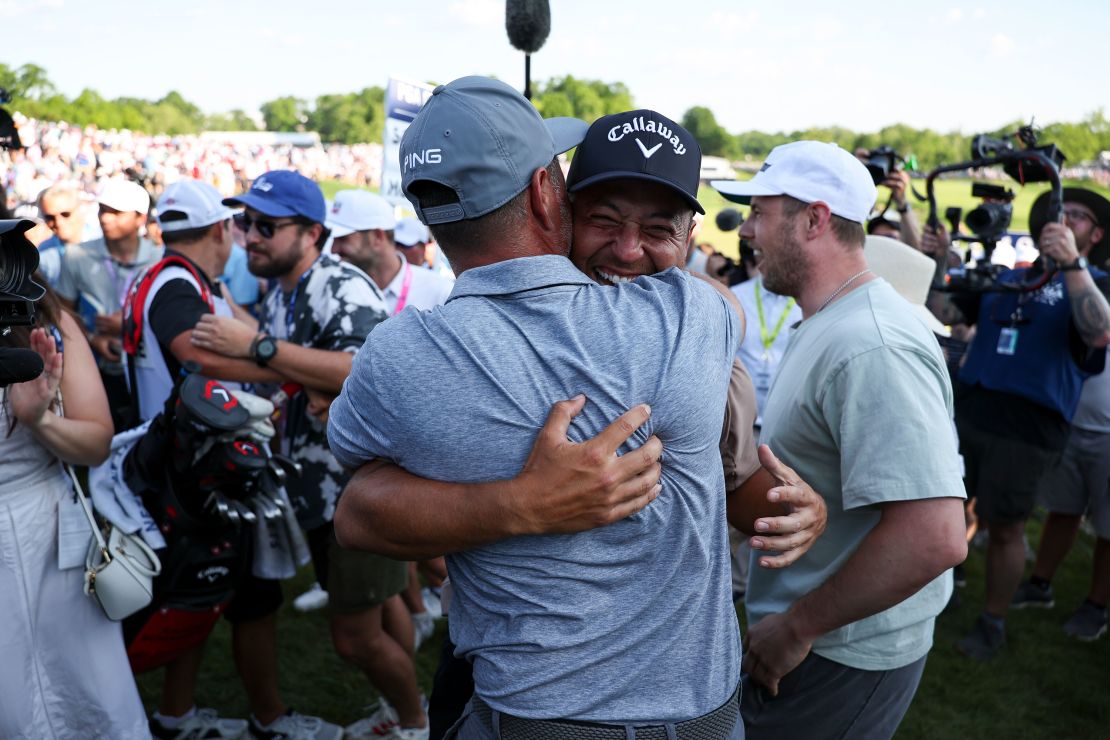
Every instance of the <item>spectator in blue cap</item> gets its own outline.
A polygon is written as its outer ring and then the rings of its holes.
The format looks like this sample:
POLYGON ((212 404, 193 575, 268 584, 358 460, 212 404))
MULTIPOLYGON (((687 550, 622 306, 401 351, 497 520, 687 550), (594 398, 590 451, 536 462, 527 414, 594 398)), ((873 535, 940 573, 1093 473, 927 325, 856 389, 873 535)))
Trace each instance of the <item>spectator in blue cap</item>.
MULTIPOLYGON (((365 574, 381 571, 364 562, 372 555, 339 552, 330 526, 337 499, 346 481, 344 470, 328 451, 324 425, 308 411, 308 390, 335 397, 350 371, 352 357, 373 327, 388 316, 380 293, 365 273, 319 250, 327 237, 325 198, 317 184, 294 171, 269 171, 256 179, 247 193, 223 200, 225 205, 245 207, 235 219, 244 234, 249 267, 253 275, 277 281, 261 305, 257 327, 235 318, 206 315, 192 332, 193 344, 229 357, 246 358, 279 374, 282 382, 254 387, 256 393, 272 398, 281 410, 281 452, 301 464, 304 473, 287 483, 288 492, 307 536, 318 572, 335 576, 328 582, 333 640, 341 656, 354 661, 364 640, 374 636, 362 624, 371 596, 381 587, 365 574)), ((240 633, 246 633, 245 651, 236 653, 244 673, 253 676, 251 729, 254 736, 338 738, 343 728, 288 711, 277 690, 274 619, 282 598, 279 582, 250 577, 242 586, 227 613, 240 633)))

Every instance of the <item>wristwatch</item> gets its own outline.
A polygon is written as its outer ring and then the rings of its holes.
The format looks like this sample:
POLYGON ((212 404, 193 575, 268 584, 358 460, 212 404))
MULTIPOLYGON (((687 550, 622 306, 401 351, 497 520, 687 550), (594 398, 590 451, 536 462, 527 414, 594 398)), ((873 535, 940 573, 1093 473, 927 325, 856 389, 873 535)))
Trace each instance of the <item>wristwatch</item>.
POLYGON ((1088 259, 1084 256, 1080 255, 1073 263, 1059 266, 1059 270, 1064 271, 1079 271, 1088 269, 1089 265, 1088 259))
POLYGON ((266 367, 277 353, 277 341, 270 335, 263 333, 259 333, 252 342, 250 349, 251 358, 261 367, 266 367))
POLYGON ((903 214, 909 210, 910 206, 908 201, 896 206, 896 212, 903 214))

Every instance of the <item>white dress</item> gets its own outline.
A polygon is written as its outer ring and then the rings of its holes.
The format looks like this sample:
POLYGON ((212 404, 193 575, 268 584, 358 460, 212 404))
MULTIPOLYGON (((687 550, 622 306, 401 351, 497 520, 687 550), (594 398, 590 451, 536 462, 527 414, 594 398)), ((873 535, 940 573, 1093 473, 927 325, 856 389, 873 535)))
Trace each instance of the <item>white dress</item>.
POLYGON ((74 495, 59 461, 40 445, 25 426, 17 424, 11 433, 6 397, 0 405, 0 738, 50 738, 149 738, 147 720, 126 657, 120 625, 107 619, 96 604, 82 592, 83 567, 59 570, 57 555, 57 503, 64 496, 74 495))

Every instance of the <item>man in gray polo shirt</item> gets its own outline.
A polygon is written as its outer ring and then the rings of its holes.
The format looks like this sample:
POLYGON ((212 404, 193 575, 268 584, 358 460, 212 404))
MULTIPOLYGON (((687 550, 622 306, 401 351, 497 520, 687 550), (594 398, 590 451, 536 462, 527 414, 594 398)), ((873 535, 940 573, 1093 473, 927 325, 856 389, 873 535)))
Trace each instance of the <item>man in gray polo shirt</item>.
POLYGON ((804 316, 785 354, 765 406, 761 439, 827 499, 829 524, 823 537, 789 570, 773 574, 753 567, 746 599, 749 622, 742 709, 750 738, 890 738, 897 728, 916 691, 932 641, 933 623, 952 591, 947 570, 964 559, 963 489, 952 428, 953 394, 937 340, 889 284, 871 274, 864 256, 864 222, 875 199, 875 189, 863 163, 833 144, 805 141, 776 147, 751 181, 713 181, 725 197, 752 205, 741 232, 763 255, 761 269, 767 289, 796 298, 804 316))
POLYGON ((116 432, 120 431, 136 418, 132 413, 121 361, 122 306, 131 282, 142 269, 162 258, 163 249, 140 235, 149 211, 150 197, 138 183, 125 180, 107 180, 102 185, 98 196, 99 210, 98 216, 103 234, 100 238, 69 247, 64 254, 56 287, 59 296, 84 319, 106 391, 116 432))
MULTIPOLYGON (((403 186, 461 276, 447 305, 424 313, 404 313, 371 333, 331 414, 328 439, 339 461, 353 467, 380 457, 430 479, 473 482, 511 478, 526 465, 531 442, 553 403, 582 394, 570 436, 577 441, 598 433, 625 409, 651 404, 651 420, 633 434, 630 448, 641 449, 651 433, 668 449, 657 497, 646 508, 603 527, 568 535, 535 534, 530 522, 507 519, 501 502, 486 496, 429 501, 418 524, 435 539, 415 543, 409 554, 453 552, 448 561, 456 592, 451 608, 452 637, 474 666, 476 696, 458 731, 460 737, 489 737, 495 723, 505 735, 531 719, 574 720, 591 723, 681 726, 677 737, 698 729, 720 738, 743 737, 735 700, 740 636, 730 601, 728 550, 719 441, 732 355, 739 341, 740 320, 716 290, 676 269, 614 289, 597 285, 567 261, 570 222, 562 177, 553 156, 582 140, 585 124, 557 119, 544 123, 528 102, 502 82, 465 77, 435 91, 402 141, 403 186), (443 373, 432 398, 408 399, 402 382, 417 365, 443 373), (475 522, 487 527, 486 545, 472 547, 475 522), (412 349, 404 354, 378 349, 401 345, 412 349), (702 378, 696 389, 685 380, 702 378)), ((655 129, 638 133, 648 144, 673 145, 655 129)))

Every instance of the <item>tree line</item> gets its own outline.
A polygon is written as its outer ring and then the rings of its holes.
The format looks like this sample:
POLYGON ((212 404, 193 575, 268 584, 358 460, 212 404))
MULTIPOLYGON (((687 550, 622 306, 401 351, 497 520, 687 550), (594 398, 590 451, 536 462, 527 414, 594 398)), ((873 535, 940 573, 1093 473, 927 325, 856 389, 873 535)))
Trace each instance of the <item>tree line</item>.
MULTIPOLYGON (((62 120, 76 124, 174 135, 213 130, 259 130, 255 117, 240 109, 209 115, 174 90, 155 101, 129 97, 107 99, 87 88, 71 99, 61 94, 40 65, 26 64, 15 68, 0 63, 0 85, 12 95, 11 109, 41 120, 62 120)), ((679 120, 695 136, 705 153, 735 160, 745 159, 760 160, 777 144, 803 138, 833 141, 850 150, 888 145, 926 171, 940 164, 968 158, 971 136, 960 132, 941 132, 899 123, 873 132, 858 132, 839 127, 819 127, 780 132, 746 131, 732 134, 718 122, 709 106, 693 106, 679 120)), ((317 131, 325 142, 347 143, 381 142, 384 124, 384 88, 376 85, 356 92, 319 95, 312 101, 287 95, 262 103, 259 111, 265 131, 317 131)), ((544 117, 573 116, 587 121, 635 107, 633 95, 623 83, 581 79, 567 75, 535 84, 533 102, 544 117)), ((1092 160, 1105 150, 1110 150, 1110 123, 1100 108, 1078 122, 1056 122, 1043 126, 1040 142, 1057 144, 1072 164, 1092 160)), ((1024 121, 1013 121, 987 134, 998 135, 1015 131, 1024 121)))

